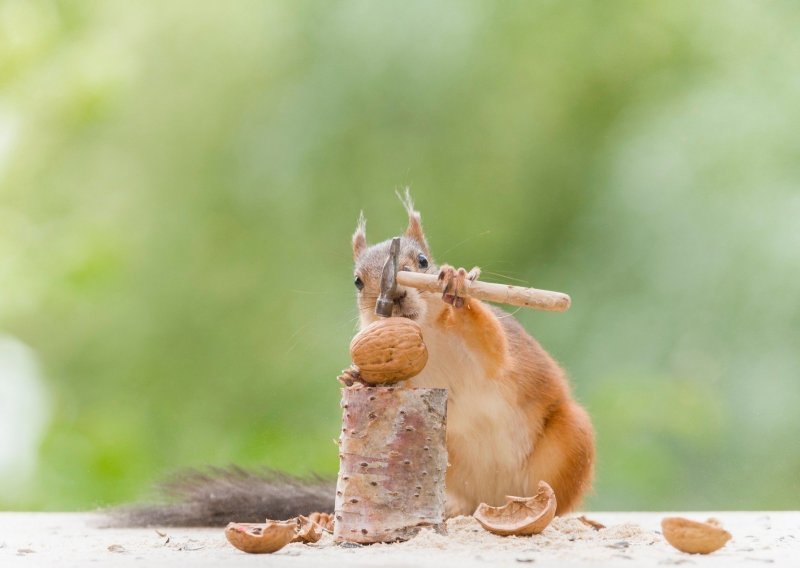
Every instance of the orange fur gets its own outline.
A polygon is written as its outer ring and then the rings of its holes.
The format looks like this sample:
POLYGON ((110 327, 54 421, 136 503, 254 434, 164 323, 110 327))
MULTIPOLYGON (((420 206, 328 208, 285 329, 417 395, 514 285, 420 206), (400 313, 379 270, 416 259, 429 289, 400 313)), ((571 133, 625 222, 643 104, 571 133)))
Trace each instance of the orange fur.
POLYGON ((491 314, 486 306, 477 300, 469 300, 463 308, 457 309, 446 305, 435 321, 436 325, 460 338, 474 353, 479 354, 479 360, 487 374, 493 374, 507 366, 508 362, 508 348, 505 336, 499 321, 491 314))
MULTIPOLYGON (((522 466, 526 473, 523 483, 514 484, 498 477, 494 481, 498 490, 484 492, 496 495, 492 505, 503 505, 502 496, 516 491, 530 496, 541 479, 552 485, 557 497, 559 515, 576 508, 591 486, 594 458, 594 434, 588 414, 572 398, 562 369, 508 314, 500 315, 481 302, 471 298, 464 308, 458 309, 442 304, 442 309, 432 324, 454 337, 453 349, 458 351, 458 342, 462 342, 474 358, 482 364, 485 379, 507 387, 500 390, 510 406, 522 409, 524 418, 517 426, 527 431, 529 443, 522 466)), ((448 439, 451 468, 456 471, 466 465, 462 463, 463 446, 471 441, 456 436, 448 439)), ((464 506, 457 513, 470 514, 477 505, 477 495, 466 495, 464 506)), ((449 475, 448 489, 457 476, 449 475)), ((439 382, 441 386, 448 386, 445 380, 439 382)), ((483 493, 467 490, 471 494, 483 493)), ((453 404, 458 405, 458 397, 453 404)))

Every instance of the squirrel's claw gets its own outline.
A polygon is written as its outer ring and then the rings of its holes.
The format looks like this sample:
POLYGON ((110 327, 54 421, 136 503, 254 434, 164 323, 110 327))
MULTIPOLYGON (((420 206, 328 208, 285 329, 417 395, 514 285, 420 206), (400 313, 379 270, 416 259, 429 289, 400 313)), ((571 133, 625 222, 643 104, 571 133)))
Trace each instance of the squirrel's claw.
POLYGON ((444 264, 441 268, 438 277, 442 290, 442 297, 443 301, 457 308, 463 307, 465 303, 465 299, 468 295, 468 283, 476 280, 480 274, 480 270, 477 266, 468 272, 462 267, 457 269, 449 265, 444 264))
POLYGON ((350 387, 356 386, 357 387, 363 386, 364 383, 360 376, 359 368, 352 364, 349 368, 343 370, 341 374, 336 378, 343 386, 350 387))

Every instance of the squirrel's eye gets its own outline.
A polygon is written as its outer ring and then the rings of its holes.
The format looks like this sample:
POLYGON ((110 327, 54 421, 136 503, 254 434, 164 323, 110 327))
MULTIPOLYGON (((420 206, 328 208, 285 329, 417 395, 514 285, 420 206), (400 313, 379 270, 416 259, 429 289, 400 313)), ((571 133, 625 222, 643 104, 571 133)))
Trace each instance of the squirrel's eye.
POLYGON ((421 254, 419 254, 417 258, 419 267, 423 269, 428 268, 429 264, 428 260, 425 255, 421 254))
POLYGON ((364 288, 364 284, 360 277, 356 277, 354 283, 355 287, 360 291, 364 288))

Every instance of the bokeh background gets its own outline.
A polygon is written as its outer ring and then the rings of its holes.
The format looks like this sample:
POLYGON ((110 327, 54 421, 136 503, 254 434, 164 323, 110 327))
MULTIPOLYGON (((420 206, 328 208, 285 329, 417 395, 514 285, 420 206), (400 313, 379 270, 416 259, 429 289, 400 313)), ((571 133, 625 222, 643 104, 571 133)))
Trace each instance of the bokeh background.
POLYGON ((0 0, 0 509, 83 509, 147 498, 153 482, 183 466, 264 464, 296 473, 336 473, 339 417, 337 373, 346 365, 356 317, 349 240, 360 209, 366 213, 371 241, 400 233, 406 220, 394 190, 411 186, 437 260, 459 265, 481 265, 487 278, 570 292, 574 307, 564 315, 519 310, 516 316, 569 370, 576 394, 595 418, 599 447, 598 478, 589 509, 800 509, 800 139, 800 6, 794 2, 673 2, 305 1, 167 2, 0 0))

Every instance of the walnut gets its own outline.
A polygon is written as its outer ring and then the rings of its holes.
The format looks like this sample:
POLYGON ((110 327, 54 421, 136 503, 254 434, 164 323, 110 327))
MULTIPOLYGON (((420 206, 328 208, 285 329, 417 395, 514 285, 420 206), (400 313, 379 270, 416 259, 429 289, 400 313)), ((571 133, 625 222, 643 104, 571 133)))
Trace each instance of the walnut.
POLYGON ((392 317, 378 320, 359 332, 351 341, 350 350, 352 361, 357 368, 360 379, 367 383, 374 384, 390 383, 408 379, 416 375, 424 368, 428 358, 427 348, 423 342, 420 325, 409 319, 400 317, 392 317))

